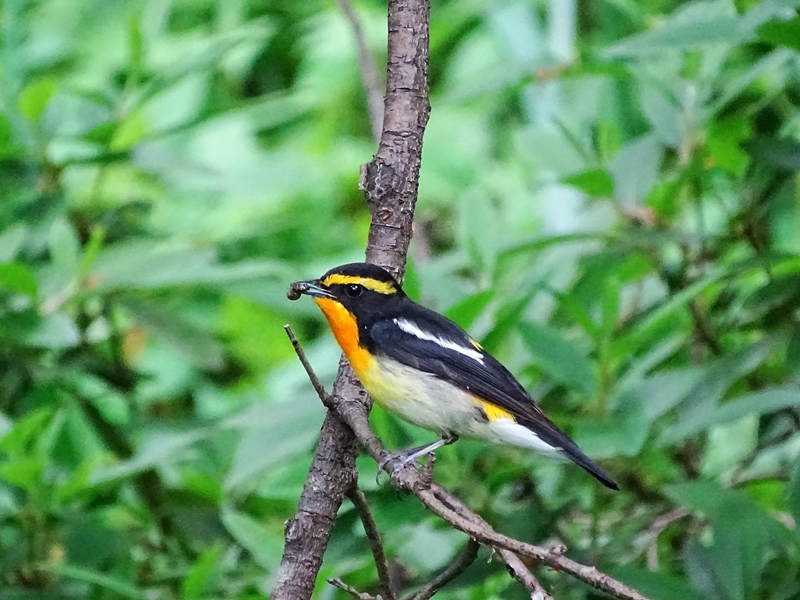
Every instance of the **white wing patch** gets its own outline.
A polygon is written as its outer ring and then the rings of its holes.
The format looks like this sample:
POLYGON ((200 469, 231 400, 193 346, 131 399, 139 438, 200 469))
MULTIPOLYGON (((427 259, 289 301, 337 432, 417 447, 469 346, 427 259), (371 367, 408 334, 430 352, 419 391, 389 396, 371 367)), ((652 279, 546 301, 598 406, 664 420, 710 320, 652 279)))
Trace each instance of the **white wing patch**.
POLYGON ((463 346, 452 340, 446 339, 421 329, 413 323, 405 319, 400 319, 396 318, 392 320, 403 331, 420 339, 433 342, 442 347, 455 351, 473 359, 483 364, 483 358, 482 354, 474 349, 463 346))

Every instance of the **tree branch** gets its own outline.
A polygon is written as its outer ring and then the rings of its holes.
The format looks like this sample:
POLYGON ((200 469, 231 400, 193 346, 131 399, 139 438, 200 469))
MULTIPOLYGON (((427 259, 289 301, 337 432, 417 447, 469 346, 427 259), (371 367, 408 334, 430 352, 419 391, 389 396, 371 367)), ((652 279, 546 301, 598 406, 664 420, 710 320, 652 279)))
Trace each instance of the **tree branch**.
POLYGON ((382 598, 378 596, 377 597, 370 594, 361 592, 355 588, 347 584, 340 579, 336 578, 327 579, 328 583, 348 593, 358 600, 382 600, 382 598))
POLYGON ((531 595, 531 600, 554 600, 552 596, 544 589, 536 578, 517 555, 505 549, 499 549, 498 553, 506 565, 509 574, 522 584, 528 591, 531 595))
POLYGON ((372 551, 384 600, 394 600, 395 597, 385 554, 381 540, 379 531, 371 512, 369 505, 365 496, 356 483, 347 495, 354 505, 359 515, 372 551))
MULTIPOLYGON (((360 187, 365 193, 371 215, 371 223, 366 252, 367 261, 383 266, 401 280, 411 235, 421 160, 422 140, 429 113, 427 70, 429 30, 429 0, 388 0, 388 44, 387 83, 382 134, 377 154, 362 170, 360 187)), ((356 446, 353 433, 332 410, 325 418, 317 447, 295 516, 286 523, 284 551, 271 595, 271 600, 308 600, 312 593, 338 508, 354 482, 356 446)), ((366 416, 372 404, 346 360, 342 358, 330 402, 338 405, 352 405, 357 412, 366 416)))
MULTIPOLYGON (((322 396, 329 399, 331 412, 337 414, 353 432, 358 442, 387 473, 391 475, 394 483, 414 494, 433 513, 480 544, 497 549, 515 577, 533 593, 541 593, 540 600, 551 600, 547 593, 519 559, 523 556, 541 563, 555 570, 567 573, 593 587, 621 600, 648 600, 645 596, 621 582, 601 572, 595 567, 581 564, 564 556, 565 548, 547 548, 523 542, 496 532, 486 521, 443 487, 417 471, 413 464, 402 466, 402 458, 393 458, 370 427, 366 410, 355 403, 344 400, 337 395, 327 397, 323 392, 322 396)), ((285 326, 296 350, 303 352, 290 327, 285 326)))
MULTIPOLYGON (((565 557, 559 552, 519 541, 498 533, 478 515, 470 510, 460 501, 436 483, 425 481, 412 465, 408 465, 395 473, 394 481, 417 496, 429 510, 456 528, 483 544, 505 549, 515 554, 536 560, 552 568, 569 574, 594 587, 622 600, 647 600, 635 590, 590 566, 584 565, 565 557)), ((387 459, 390 454, 370 428, 366 413, 349 404, 337 402, 334 396, 335 411, 353 430, 358 440, 378 463, 387 459)), ((400 459, 392 459, 383 466, 387 473, 391 473, 400 466, 400 459)))
POLYGON ((470 539, 463 549, 445 569, 437 576, 413 594, 409 596, 406 600, 428 600, 435 594, 462 573, 473 563, 476 558, 481 545, 475 539, 470 539))
MULTIPOLYGON (((357 451, 353 434, 335 413, 329 411, 323 423, 319 442, 303 490, 295 516, 286 523, 284 552, 277 573, 271 596, 272 600, 307 600, 311 597, 336 515, 345 495, 355 482, 355 458, 357 451)), ((355 398, 354 402, 363 402, 362 409, 366 411, 367 397, 345 360, 341 360, 333 394, 355 398)))

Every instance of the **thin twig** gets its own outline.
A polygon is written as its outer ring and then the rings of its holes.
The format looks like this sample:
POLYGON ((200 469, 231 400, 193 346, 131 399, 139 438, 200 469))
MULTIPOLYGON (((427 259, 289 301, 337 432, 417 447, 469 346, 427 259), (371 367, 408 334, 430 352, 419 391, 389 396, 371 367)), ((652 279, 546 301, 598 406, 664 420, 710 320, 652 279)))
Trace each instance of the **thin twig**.
POLYGON ((659 566, 658 551, 658 539, 661 533, 668 527, 675 522, 691 514, 689 510, 685 508, 678 508, 660 516, 653 521, 648 529, 647 535, 651 538, 647 550, 647 558, 648 568, 652 571, 658 570, 659 566))
POLYGON ((385 600, 394 600, 395 597, 387 562, 379 531, 366 498, 356 483, 348 494, 359 515, 372 551, 382 592, 385 600))
POLYGON ((470 539, 463 549, 445 569, 433 579, 413 594, 409 596, 406 600, 428 600, 435 594, 462 573, 473 563, 476 558, 481 545, 475 539, 470 539))
MULTIPOLYGON (((432 512, 457 529, 465 533, 482 545, 489 546, 501 551, 506 550, 519 557, 525 557, 539 562, 558 571, 564 572, 620 600, 648 600, 645 596, 621 582, 600 571, 595 567, 581 564, 566 557, 561 549, 550 549, 520 541, 498 533, 475 512, 437 483, 427 480, 411 465, 402 466, 399 458, 391 459, 388 451, 370 427, 366 411, 362 405, 344 400, 334 395, 328 397, 331 411, 338 415, 352 431, 360 444, 384 470, 392 476, 394 482, 415 495, 432 512)), ((527 587, 533 583, 526 574, 515 569, 513 574, 527 587)), ((516 565, 514 559, 510 558, 512 565, 516 565)), ((541 596, 545 600, 549 600, 548 596, 541 596)), ((296 350, 301 345, 297 341, 296 350)))
POLYGON ((514 553, 504 549, 499 549, 498 554, 504 562, 510 575, 524 586, 530 594, 531 600, 554 600, 552 596, 548 593, 519 557, 514 553))
POLYGON ((330 395, 327 392, 314 371, 300 343, 289 324, 285 324, 284 329, 291 342, 294 349, 309 378, 317 394, 325 407, 330 407, 331 403, 330 395))
MULTIPOLYGON (((535 600, 553 600, 518 556, 512 552, 498 547, 498 554, 506 565, 510 574, 525 587, 531 594, 531 598, 535 600)), ((435 497, 463 519, 471 520, 477 515, 456 497, 448 493, 439 486, 434 486, 432 490, 435 497)), ((557 553, 562 554, 566 549, 562 545, 557 553)))
POLYGON ((367 593, 361 592, 337 578, 327 579, 328 583, 350 594, 358 600, 382 600, 381 596, 374 596, 367 593))
POLYGON ((376 144, 380 142, 383 119, 383 86, 380 80, 376 64, 373 55, 368 46, 364 32, 359 20, 349 0, 336 0, 350 26, 357 46, 358 62, 368 107, 372 136, 376 144))

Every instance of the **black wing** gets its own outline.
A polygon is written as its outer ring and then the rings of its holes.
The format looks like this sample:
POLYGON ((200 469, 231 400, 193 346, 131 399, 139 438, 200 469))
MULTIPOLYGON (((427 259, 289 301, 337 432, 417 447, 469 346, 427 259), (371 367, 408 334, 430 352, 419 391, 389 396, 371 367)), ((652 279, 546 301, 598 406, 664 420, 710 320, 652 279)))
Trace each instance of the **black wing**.
POLYGON ((563 451, 565 455, 585 469, 608 487, 618 489, 616 483, 599 467, 592 462, 566 434, 545 415, 518 381, 501 363, 478 346, 463 329, 448 319, 419 305, 413 304, 411 310, 405 310, 402 317, 376 322, 370 329, 369 349, 454 384, 461 389, 512 414, 517 422, 533 431, 547 444, 563 451), (437 342, 404 330, 397 322, 405 321, 421 332, 437 337, 437 342), (448 346, 448 342, 467 351, 459 351, 448 346))

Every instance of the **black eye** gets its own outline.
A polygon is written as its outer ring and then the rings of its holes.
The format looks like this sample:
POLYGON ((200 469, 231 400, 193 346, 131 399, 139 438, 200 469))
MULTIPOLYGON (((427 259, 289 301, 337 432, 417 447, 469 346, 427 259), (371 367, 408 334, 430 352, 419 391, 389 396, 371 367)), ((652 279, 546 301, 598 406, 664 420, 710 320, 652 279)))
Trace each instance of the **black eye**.
POLYGON ((345 292, 348 297, 354 298, 360 296, 363 291, 363 286, 356 284, 350 284, 345 287, 345 292))

